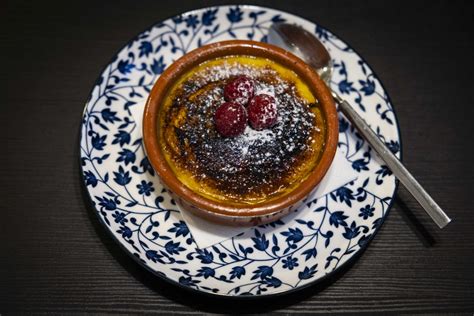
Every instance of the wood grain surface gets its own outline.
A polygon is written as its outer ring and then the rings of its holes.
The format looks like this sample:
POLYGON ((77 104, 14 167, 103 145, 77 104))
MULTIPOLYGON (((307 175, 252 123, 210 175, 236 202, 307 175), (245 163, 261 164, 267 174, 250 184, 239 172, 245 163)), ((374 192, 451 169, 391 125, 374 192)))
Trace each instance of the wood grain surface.
POLYGON ((454 220, 446 229, 440 231, 404 189, 400 187, 397 200, 382 228, 368 248, 355 263, 324 282, 287 296, 255 301, 223 300, 189 293, 161 281, 139 266, 115 243, 99 223, 83 191, 78 160, 80 117, 92 85, 99 73, 113 55, 132 37, 157 21, 203 5, 216 5, 218 1, 109 1, 44 2, 14 1, 0 4, 0 145, 0 314, 35 313, 163 313, 190 314, 213 313, 422 313, 474 313, 474 179, 473 156, 474 58, 473 5, 467 2, 429 1, 392 2, 372 1, 263 1, 256 3, 288 11, 319 23, 350 43, 367 61, 377 73, 390 95, 398 116, 402 135, 403 159, 405 164, 454 220))

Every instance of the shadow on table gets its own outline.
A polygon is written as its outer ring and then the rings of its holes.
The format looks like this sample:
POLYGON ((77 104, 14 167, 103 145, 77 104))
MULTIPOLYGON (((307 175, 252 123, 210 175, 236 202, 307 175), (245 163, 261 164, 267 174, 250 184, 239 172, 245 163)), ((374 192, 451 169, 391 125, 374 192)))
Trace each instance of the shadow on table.
MULTIPOLYGON (((425 247, 431 247, 435 245, 436 241, 432 234, 428 230, 406 203, 406 201, 410 198, 405 190, 399 188, 394 200, 396 208, 395 208, 401 216, 404 221, 407 225, 419 239, 425 247)), ((422 211, 421 207, 419 211, 422 211)))
MULTIPOLYGON (((324 290, 344 275, 354 264, 363 253, 367 247, 358 252, 351 260, 340 267, 336 272, 316 283, 304 288, 288 293, 255 299, 251 297, 242 297, 232 298, 220 297, 195 291, 173 284, 167 280, 157 276, 142 266, 123 249, 104 228, 97 217, 84 182, 81 180, 81 195, 87 210, 87 215, 101 241, 116 260, 137 280, 160 295, 188 307, 206 312, 225 313, 261 313, 284 308, 298 303, 324 290)), ((395 205, 404 220, 427 248, 435 244, 435 240, 406 204, 397 194, 395 198, 395 205)), ((79 178, 83 178, 80 166, 78 167, 79 178)))

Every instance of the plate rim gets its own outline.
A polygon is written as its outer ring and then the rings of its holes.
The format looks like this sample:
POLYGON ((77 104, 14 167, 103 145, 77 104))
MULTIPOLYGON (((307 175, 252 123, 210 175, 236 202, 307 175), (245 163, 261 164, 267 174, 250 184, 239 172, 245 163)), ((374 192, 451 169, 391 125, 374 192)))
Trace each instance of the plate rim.
MULTIPOLYGON (((107 226, 103 219, 95 212, 100 224, 119 247, 141 267, 145 269, 159 279, 165 282, 189 293, 197 294, 211 298, 222 298, 232 300, 249 300, 264 299, 285 296, 316 285, 323 282, 337 273, 345 270, 356 262, 366 250, 383 225, 394 203, 399 186, 399 180, 395 177, 395 185, 391 199, 384 214, 381 218, 381 222, 368 239, 349 259, 334 270, 317 279, 295 288, 280 292, 268 294, 252 295, 227 295, 223 293, 216 293, 203 291, 192 287, 185 286, 161 274, 142 262, 128 250, 112 232, 107 226)), ((316 24, 342 40, 342 38, 322 24, 314 22, 310 19, 291 12, 275 8, 263 6, 247 4, 222 4, 224 5, 206 6, 168 16, 153 23, 132 37, 115 51, 98 73, 102 74, 115 59, 115 58, 127 45, 131 43, 141 34, 151 29, 160 22, 168 20, 179 15, 190 14, 216 8, 223 8, 238 7, 244 9, 256 10, 261 9, 274 10, 302 19, 311 23, 316 24)), ((403 142, 397 113, 390 96, 383 83, 378 75, 364 57, 347 42, 343 40, 346 45, 366 64, 375 76, 386 95, 388 101, 391 105, 393 114, 395 119, 395 125, 398 136, 400 161, 403 162, 403 142)), ((83 177, 84 171, 81 161, 81 156, 79 150, 78 160, 80 169, 81 187, 87 194, 89 206, 97 210, 83 177)), ((79 148, 83 140, 82 125, 82 120, 92 96, 97 83, 97 78, 89 91, 81 116, 79 132, 79 148)))

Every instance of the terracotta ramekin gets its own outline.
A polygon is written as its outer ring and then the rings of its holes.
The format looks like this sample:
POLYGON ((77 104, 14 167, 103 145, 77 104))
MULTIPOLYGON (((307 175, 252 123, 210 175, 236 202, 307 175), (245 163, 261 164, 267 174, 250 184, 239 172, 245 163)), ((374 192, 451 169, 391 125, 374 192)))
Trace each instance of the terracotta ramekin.
POLYGON ((313 191, 325 175, 331 164, 335 154, 338 140, 338 121, 334 101, 329 90, 316 72, 300 59, 292 54, 280 48, 267 44, 253 41, 233 40, 220 42, 200 47, 178 59, 163 72, 152 89, 145 106, 143 126, 143 138, 148 159, 160 178, 163 184, 183 210, 191 212, 206 219, 223 224, 237 226, 245 226, 258 225, 274 221, 297 208, 301 201, 313 191), (324 151, 318 164, 307 178, 288 194, 272 200, 249 206, 236 206, 208 199, 194 192, 179 181, 168 164, 161 149, 158 128, 158 116, 160 112, 160 108, 170 88, 177 79, 197 65, 207 60, 230 55, 242 55, 262 57, 272 60, 292 70, 302 78, 310 88, 320 103, 321 109, 325 116, 327 127, 327 136, 324 151))

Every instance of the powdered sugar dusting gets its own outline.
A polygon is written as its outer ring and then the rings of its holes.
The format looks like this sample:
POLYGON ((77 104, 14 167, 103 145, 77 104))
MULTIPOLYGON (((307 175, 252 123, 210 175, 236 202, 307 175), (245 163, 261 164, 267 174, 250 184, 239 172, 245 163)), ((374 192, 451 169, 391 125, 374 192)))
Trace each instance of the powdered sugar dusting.
POLYGON ((308 157, 314 156, 312 149, 312 139, 316 131, 315 117, 306 101, 300 97, 293 82, 284 81, 272 67, 258 68, 251 65, 225 62, 201 70, 188 79, 176 93, 166 121, 170 123, 169 129, 176 139, 178 151, 173 157, 176 163, 186 169, 191 170, 198 181, 203 181, 208 185, 220 190, 223 195, 231 197, 264 196, 282 187, 288 186, 289 175, 308 157), (277 121, 272 127, 258 131, 247 125, 242 134, 236 137, 224 137, 217 132, 214 125, 214 112, 224 101, 224 87, 228 81, 243 74, 255 81, 255 95, 266 94, 274 98, 277 109, 277 121), (185 109, 186 114, 185 118, 178 116, 185 109))
POLYGON ((249 126, 247 126, 244 132, 237 141, 238 147, 242 148, 241 149, 242 155, 244 158, 247 156, 249 148, 252 146, 254 146, 257 141, 263 144, 273 142, 277 139, 275 133, 271 130, 266 130, 258 131, 254 129, 249 126))
POLYGON ((256 94, 256 95, 260 94, 264 94, 269 95, 275 98, 275 87, 271 85, 266 85, 261 83, 257 85, 256 94))

